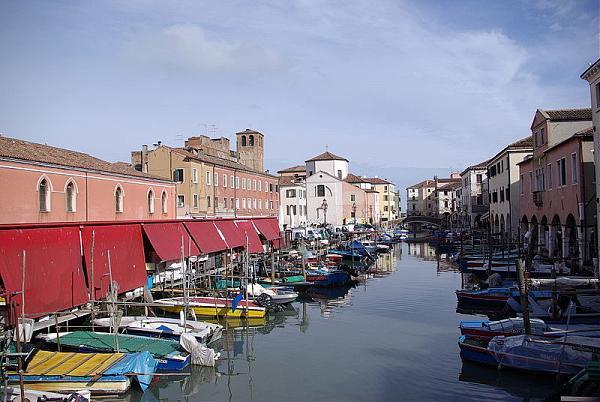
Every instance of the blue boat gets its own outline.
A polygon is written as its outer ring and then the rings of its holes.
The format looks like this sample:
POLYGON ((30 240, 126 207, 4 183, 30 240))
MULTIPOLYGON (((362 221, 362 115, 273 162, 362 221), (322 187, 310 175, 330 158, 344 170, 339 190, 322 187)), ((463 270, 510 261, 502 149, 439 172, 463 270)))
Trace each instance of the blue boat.
POLYGON ((340 270, 328 271, 320 269, 312 269, 307 271, 306 275, 307 281, 312 282, 314 286, 319 287, 333 287, 344 286, 351 282, 351 278, 349 273, 345 271, 340 270))
POLYGON ((374 259, 373 255, 369 251, 361 242, 357 240, 353 240, 349 245, 348 247, 351 251, 356 252, 362 256, 374 259))
POLYGON ((497 362, 493 354, 487 348, 489 341, 476 338, 473 338, 463 335, 459 337, 458 343, 460 350, 460 356, 463 361, 469 361, 486 365, 496 366, 497 362))
POLYGON ((352 250, 332 249, 327 251, 329 252, 328 253, 342 256, 342 258, 347 259, 349 259, 353 261, 359 261, 362 259, 362 255, 359 253, 352 250))

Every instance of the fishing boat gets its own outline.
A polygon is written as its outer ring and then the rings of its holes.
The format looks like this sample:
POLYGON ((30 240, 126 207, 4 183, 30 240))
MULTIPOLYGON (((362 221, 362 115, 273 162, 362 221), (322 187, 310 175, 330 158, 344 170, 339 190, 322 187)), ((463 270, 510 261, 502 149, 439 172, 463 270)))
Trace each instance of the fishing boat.
POLYGON ((532 335, 516 335, 518 336, 505 337, 501 336, 492 338, 489 343, 488 350, 494 355, 499 367, 503 367, 545 374, 561 374, 574 375, 587 366, 588 362, 598 359, 600 351, 600 339, 596 338, 571 335, 553 339, 532 335))
MULTIPOLYGON (((481 290, 458 290, 455 292, 458 300, 461 303, 469 303, 491 305, 502 307, 511 298, 520 296, 517 288, 499 287, 494 287, 481 290)), ((538 291, 531 291, 539 298, 552 298, 552 292, 540 290, 538 291)))
MULTIPOLYGON (((584 323, 597 324, 600 320, 600 306, 596 297, 586 297, 582 295, 572 296, 565 296, 559 295, 556 303, 551 299, 542 299, 536 291, 530 291, 528 294, 528 302, 530 317, 543 319, 546 323, 561 323, 586 324, 584 323)), ((507 305, 515 312, 521 315, 523 311, 519 299, 512 298, 507 301, 507 305)))
POLYGON ((496 366, 496 360, 493 354, 487 349, 489 340, 486 340, 465 335, 461 335, 459 338, 458 343, 460 350, 460 356, 463 361, 469 361, 481 364, 496 366))
POLYGON ((316 287, 331 287, 344 286, 351 282, 351 278, 348 272, 341 270, 337 270, 311 269, 307 271, 306 276, 308 281, 312 282, 316 287))
MULTIPOLYGON (((131 354, 119 353, 78 353, 56 352, 34 349, 27 358, 22 378, 25 388, 29 390, 57 392, 76 392, 80 390, 90 391, 94 395, 103 394, 108 395, 123 394, 131 388, 131 377, 135 378, 142 391, 147 389, 156 370, 157 363, 149 352, 143 352, 131 354)), ((20 375, 16 372, 8 372, 8 384, 14 386, 20 384, 20 375)))
MULTIPOLYGON (((466 335, 470 338, 475 339, 489 340, 495 336, 510 336, 524 333, 524 320, 521 318, 510 318, 497 321, 486 321, 482 320, 474 321, 461 321, 459 327, 462 335, 466 335)), ((532 334, 541 335, 554 330, 541 319, 531 319, 530 324, 532 334)))
POLYGON ((282 287, 274 287, 266 288, 259 284, 248 284, 247 289, 248 295, 255 297, 265 294, 276 304, 287 304, 292 302, 296 300, 298 296, 298 293, 286 289, 282 287))
POLYGON ((390 250, 390 246, 383 244, 378 244, 371 240, 362 240, 361 242, 364 247, 371 253, 378 252, 376 253, 389 252, 390 250))
MULTIPOLYGON (((187 333, 193 335, 200 343, 209 344, 221 338, 223 329, 222 325, 198 321, 187 320, 184 326, 182 320, 172 318, 156 317, 134 316, 123 316, 119 322, 119 331, 126 334, 129 334, 168 339, 179 340, 182 333, 187 333)), ((112 326, 112 322, 111 318, 100 318, 93 320, 93 325, 102 328, 106 330, 112 326)))
MULTIPOLYGON (((220 297, 208 297, 189 297, 187 305, 197 316, 210 317, 243 317, 258 318, 266 316, 266 309, 252 301, 246 300, 241 300, 236 304, 233 299, 229 299, 220 297)), ((175 297, 156 300, 154 303, 158 304, 161 309, 168 312, 177 313, 184 310, 186 303, 183 297, 175 297)))
POLYGON ((172 340, 147 338, 143 336, 119 334, 112 334, 100 332, 86 331, 51 333, 38 335, 37 339, 41 340, 48 344, 57 345, 59 344, 62 349, 85 353, 108 353, 117 352, 136 353, 144 351, 151 353, 157 363, 157 370, 164 371, 180 371, 189 365, 190 361, 190 354, 179 351, 179 343, 172 340))

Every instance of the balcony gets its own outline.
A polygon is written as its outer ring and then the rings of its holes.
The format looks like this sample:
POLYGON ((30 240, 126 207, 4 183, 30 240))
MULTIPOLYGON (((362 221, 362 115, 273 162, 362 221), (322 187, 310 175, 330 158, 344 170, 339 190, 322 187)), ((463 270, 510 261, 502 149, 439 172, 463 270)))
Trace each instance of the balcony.
POLYGON ((543 205, 543 191, 535 191, 532 193, 533 199, 533 201, 536 206, 538 206, 538 207, 543 205))

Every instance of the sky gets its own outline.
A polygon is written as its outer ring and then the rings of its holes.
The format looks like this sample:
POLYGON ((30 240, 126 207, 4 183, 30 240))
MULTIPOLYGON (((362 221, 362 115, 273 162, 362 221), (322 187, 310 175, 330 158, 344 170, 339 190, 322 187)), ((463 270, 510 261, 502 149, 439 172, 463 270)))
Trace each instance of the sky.
POLYGON ((202 134, 235 138, 235 133, 249 127, 265 134, 265 167, 272 171, 298 164, 327 150, 350 159, 353 174, 386 177, 398 185, 404 199, 404 187, 435 175, 444 176, 493 156, 507 144, 530 134, 529 128, 536 109, 590 107, 589 85, 578 76, 600 56, 599 33, 599 0, 549 0, 475 1, 390 0, 156 1, 38 1, 0 0, 0 134, 80 151, 111 161, 129 161, 129 152, 159 141, 181 147, 185 138, 202 134))

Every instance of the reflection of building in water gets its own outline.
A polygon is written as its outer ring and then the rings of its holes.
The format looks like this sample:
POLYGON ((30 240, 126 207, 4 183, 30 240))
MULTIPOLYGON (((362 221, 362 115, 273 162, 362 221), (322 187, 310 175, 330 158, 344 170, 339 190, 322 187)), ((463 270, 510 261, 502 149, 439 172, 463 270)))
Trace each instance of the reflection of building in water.
POLYGON ((373 273, 373 272, 385 274, 386 273, 391 273, 397 271, 397 262, 401 259, 402 251, 402 245, 399 244, 392 247, 389 252, 385 253, 378 253, 376 262, 373 265, 369 267, 369 272, 373 273))
POLYGON ((436 251, 434 247, 432 247, 427 243, 409 243, 409 255, 420 257, 426 260, 436 260, 436 251))

